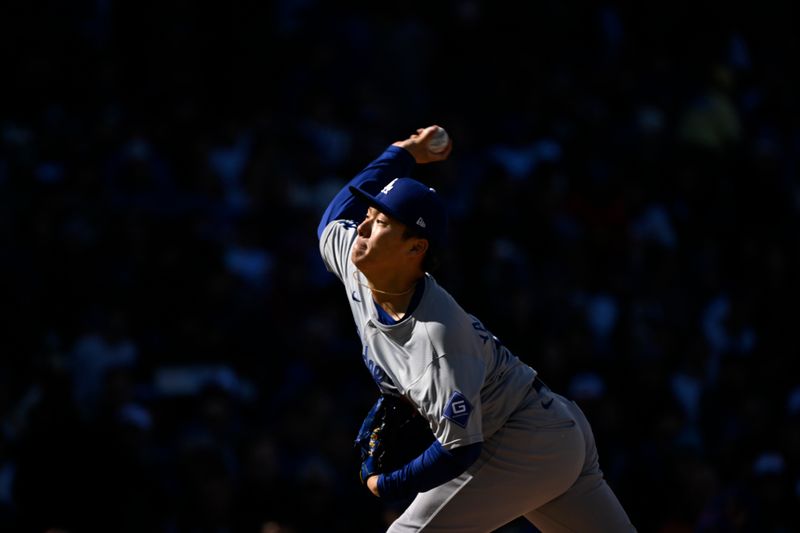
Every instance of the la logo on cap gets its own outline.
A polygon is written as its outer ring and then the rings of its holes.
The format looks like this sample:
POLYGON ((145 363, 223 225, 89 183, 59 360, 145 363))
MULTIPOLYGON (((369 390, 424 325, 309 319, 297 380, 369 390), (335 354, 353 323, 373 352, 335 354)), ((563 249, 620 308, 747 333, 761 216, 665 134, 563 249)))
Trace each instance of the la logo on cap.
POLYGON ((393 180, 384 187, 381 191, 382 194, 386 194, 393 189, 394 185, 398 178, 396 178, 393 180))

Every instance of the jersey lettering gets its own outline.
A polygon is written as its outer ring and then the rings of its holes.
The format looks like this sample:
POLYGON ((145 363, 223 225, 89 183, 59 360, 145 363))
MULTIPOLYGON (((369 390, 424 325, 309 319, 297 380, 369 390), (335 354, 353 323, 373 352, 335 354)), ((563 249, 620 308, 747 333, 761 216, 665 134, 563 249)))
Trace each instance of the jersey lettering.
POLYGON ((484 345, 491 338, 493 338, 487 329, 483 326, 481 322, 475 319, 472 324, 473 328, 480 333, 477 334, 482 340, 484 345))
POLYGON ((337 222, 347 229, 352 229, 357 228, 358 224, 354 221, 350 220, 341 220, 337 222))
POLYGON ((362 358, 372 378, 378 386, 382 389, 387 385, 392 385, 391 381, 383 369, 374 361, 368 356, 369 346, 365 345, 362 355, 362 358))
POLYGON ((473 328, 478 331, 483 332, 488 332, 488 330, 484 327, 480 321, 476 320, 472 323, 473 328))
POLYGON ((472 324, 473 328, 477 331, 482 333, 478 333, 478 336, 482 339, 484 344, 490 339, 494 342, 496 351, 499 351, 503 346, 502 342, 495 336, 490 333, 482 324, 479 320, 474 320, 472 324))

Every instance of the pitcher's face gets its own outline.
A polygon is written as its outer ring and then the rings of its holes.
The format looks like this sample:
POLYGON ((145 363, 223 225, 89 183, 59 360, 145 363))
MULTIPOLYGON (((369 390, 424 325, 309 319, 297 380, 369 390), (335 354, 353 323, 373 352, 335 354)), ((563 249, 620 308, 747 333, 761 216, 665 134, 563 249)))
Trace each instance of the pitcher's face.
POLYGON ((412 244, 412 239, 404 237, 406 226, 402 223, 370 206, 364 219, 359 225, 357 229, 358 236, 352 248, 351 259, 355 266, 364 273, 370 272, 375 273, 396 268, 402 264, 412 244))

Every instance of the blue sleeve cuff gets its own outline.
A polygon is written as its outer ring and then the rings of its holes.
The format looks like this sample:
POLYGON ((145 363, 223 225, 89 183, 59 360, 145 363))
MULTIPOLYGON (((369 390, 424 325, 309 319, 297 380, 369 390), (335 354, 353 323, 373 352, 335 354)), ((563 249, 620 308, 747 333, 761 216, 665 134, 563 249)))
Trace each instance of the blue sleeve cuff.
POLYGON ((481 453, 482 443, 476 443, 446 451, 437 440, 419 456, 397 471, 378 475, 378 490, 380 497, 388 499, 398 499, 429 490, 458 476, 477 460, 481 453))

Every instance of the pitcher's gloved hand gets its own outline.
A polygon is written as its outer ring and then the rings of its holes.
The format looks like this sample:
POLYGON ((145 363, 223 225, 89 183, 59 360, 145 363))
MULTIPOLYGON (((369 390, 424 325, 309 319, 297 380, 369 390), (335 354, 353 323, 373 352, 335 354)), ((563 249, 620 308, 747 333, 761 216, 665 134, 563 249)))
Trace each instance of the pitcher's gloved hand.
POLYGON ((434 438, 429 426, 423 417, 419 415, 415 408, 402 397, 383 394, 378 399, 365 417, 355 441, 355 447, 360 455, 361 465, 359 477, 365 486, 368 478, 373 475, 396 470, 421 454, 432 442, 434 438))

